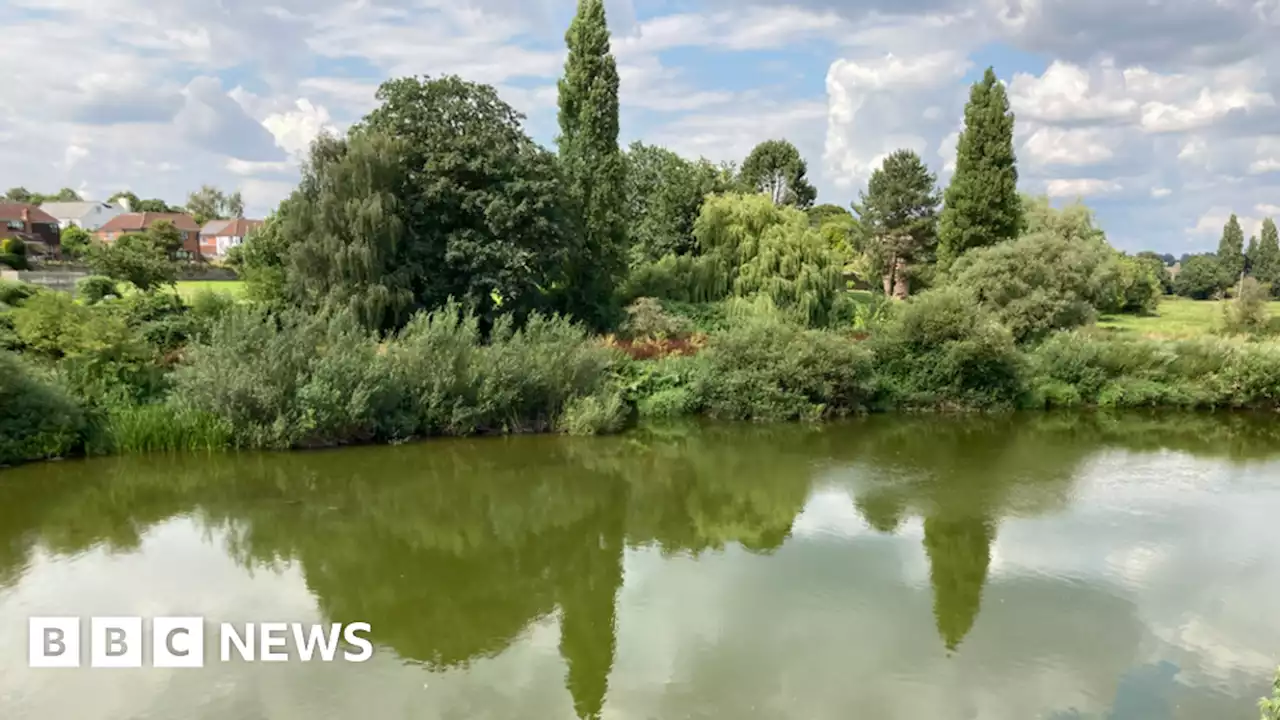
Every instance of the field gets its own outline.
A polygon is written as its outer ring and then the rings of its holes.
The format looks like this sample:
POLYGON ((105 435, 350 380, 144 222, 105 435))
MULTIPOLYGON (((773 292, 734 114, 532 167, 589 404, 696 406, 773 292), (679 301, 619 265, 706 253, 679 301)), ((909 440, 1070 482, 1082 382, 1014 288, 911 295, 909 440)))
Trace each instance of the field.
MULTIPOLYGON (((1167 297, 1161 300, 1156 316, 1104 316, 1097 321, 1099 327, 1145 337, 1169 339, 1189 338, 1212 333, 1222 322, 1224 301, 1198 301, 1181 298, 1167 297)), ((1267 305, 1273 318, 1280 318, 1280 302, 1274 301, 1267 305)))
POLYGON ((210 290, 217 292, 230 294, 238 299, 244 295, 245 289, 243 281, 235 280, 206 280, 202 281, 179 281, 176 288, 179 295, 189 302, 201 290, 210 290))

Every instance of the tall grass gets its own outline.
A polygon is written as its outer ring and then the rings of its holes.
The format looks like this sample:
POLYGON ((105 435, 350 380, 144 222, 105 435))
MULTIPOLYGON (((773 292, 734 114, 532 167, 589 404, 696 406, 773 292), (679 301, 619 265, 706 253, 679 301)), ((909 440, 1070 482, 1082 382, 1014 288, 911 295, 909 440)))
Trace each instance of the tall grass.
POLYGON ((109 412, 99 426, 87 450, 91 454, 216 451, 230 447, 234 440, 231 426, 222 418, 209 413, 164 403, 116 408, 109 412))

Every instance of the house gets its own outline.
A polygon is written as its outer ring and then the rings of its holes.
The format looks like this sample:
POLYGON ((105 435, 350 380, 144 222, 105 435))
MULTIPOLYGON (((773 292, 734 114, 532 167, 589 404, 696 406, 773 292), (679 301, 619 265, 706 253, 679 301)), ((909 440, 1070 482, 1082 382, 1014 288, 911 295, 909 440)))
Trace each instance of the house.
POLYGON ((91 232, 96 230, 112 218, 126 211, 123 207, 105 202, 83 201, 81 202, 46 202, 41 205, 41 209, 57 219, 60 228, 65 229, 71 226, 77 226, 91 232))
POLYGON ((239 246, 251 231, 261 226, 263 221, 240 218, 229 220, 216 220, 206 223, 200 232, 200 251, 205 257, 225 258, 230 248, 239 246))
POLYGON ((122 213, 112 218, 93 233, 100 242, 108 244, 127 234, 144 232, 160 221, 168 221, 180 232, 184 249, 179 253, 180 257, 195 259, 200 258, 200 229, 192 216, 184 213, 167 213, 141 212, 139 213, 122 213))
POLYGON ((60 230, 57 219, 35 205, 22 203, 12 203, 0 202, 0 238, 15 237, 22 239, 25 243, 29 254, 60 257, 60 230))

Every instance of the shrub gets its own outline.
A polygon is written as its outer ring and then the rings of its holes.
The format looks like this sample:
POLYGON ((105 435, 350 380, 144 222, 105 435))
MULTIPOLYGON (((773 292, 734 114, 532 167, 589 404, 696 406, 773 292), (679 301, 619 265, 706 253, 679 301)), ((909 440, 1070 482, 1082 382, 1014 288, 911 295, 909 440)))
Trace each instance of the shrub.
POLYGON ((591 342, 583 328, 566 318, 533 314, 522 328, 516 328, 509 315, 498 319, 487 342, 482 342, 475 317, 451 303, 440 309, 415 316, 388 349, 394 384, 407 395, 402 406, 409 417, 412 433, 425 435, 553 430, 566 404, 574 398, 595 394, 603 385, 617 359, 616 352, 591 342))
POLYGON ((40 287, 35 285, 14 281, 4 280, 0 280, 0 306, 6 305, 13 306, 17 306, 30 297, 41 291, 40 287))
POLYGON ((6 266, 15 270, 28 270, 30 266, 25 255, 15 254, 0 252, 0 266, 6 266))
POLYGON ((234 444, 245 447, 282 448, 320 446, 371 440, 378 436, 382 395, 388 391, 386 364, 373 337, 359 327, 348 314, 331 316, 290 313, 278 318, 255 308, 236 308, 214 326, 208 336, 188 346, 185 362, 175 371, 173 396, 183 409, 214 416, 231 428, 234 444))
POLYGON ((93 304, 113 296, 118 297, 120 293, 115 281, 105 276, 87 276, 76 283, 77 295, 87 303, 93 304))
POLYGON ((641 418, 671 418, 694 414, 700 410, 702 405, 698 386, 705 370, 706 358, 695 356, 672 355, 657 360, 627 363, 619 368, 620 382, 626 401, 635 406, 641 418))
POLYGON ((623 328, 626 337, 633 339, 640 338, 666 339, 686 335, 692 328, 692 324, 684 318, 667 313, 660 302, 655 297, 640 297, 626 307, 627 318, 623 328))
POLYGON ((79 226, 71 225, 61 231, 60 245, 63 255, 69 258, 78 258, 84 256, 88 252, 92 239, 90 233, 79 226))
POLYGON ((1270 698, 1262 698, 1259 702, 1259 708, 1261 713, 1260 720, 1280 720, 1280 670, 1277 670, 1272 688, 1272 694, 1270 698))
POLYGON ((28 254, 25 242, 21 239, 17 237, 0 238, 0 253, 13 256, 24 257, 28 254))
POLYGON ((896 405, 992 408, 1013 406, 1025 394, 1025 367, 1011 334, 980 306, 975 306, 971 294, 961 289, 953 287, 927 291, 896 307, 892 316, 873 337, 872 345, 888 402, 896 405))
POLYGON ((59 387, 41 379, 16 356, 0 350, 0 465, 67 455, 79 448, 84 428, 84 416, 78 405, 59 387))
MULTIPOLYGON (((1174 294, 1199 300, 1208 299, 1219 293, 1224 285, 1224 272, 1215 255, 1204 254, 1191 257, 1182 263, 1173 281, 1174 294)), ((1225 282, 1231 282, 1227 278, 1225 282)))
POLYGON ((1239 296, 1224 306, 1223 331, 1229 334, 1259 334, 1267 331, 1270 321, 1270 316, 1267 306, 1270 296, 1270 289, 1259 283, 1254 277, 1247 277, 1241 282, 1239 296))
POLYGON ((834 333, 803 329, 795 325, 765 317, 748 319, 732 329, 711 337, 707 349, 699 355, 698 372, 694 385, 696 396, 702 399, 708 414, 715 418, 751 420, 815 419, 864 410, 872 403, 874 389, 871 353, 849 339, 834 333))
POLYGON ((563 411, 558 424, 561 430, 572 435, 589 435, 608 434, 617 432, 625 426, 628 414, 626 405, 621 394, 617 389, 608 388, 591 395, 575 397, 568 402, 563 411))
POLYGON ((1013 333, 1018 342, 1037 340, 1056 330, 1067 329, 1091 323, 1095 315, 1092 300, 1096 285, 1094 274, 1110 250, 1105 245, 1086 240, 1067 239, 1051 233, 1045 232, 965 253, 953 267, 955 285, 969 292, 976 302, 988 310, 1013 333))

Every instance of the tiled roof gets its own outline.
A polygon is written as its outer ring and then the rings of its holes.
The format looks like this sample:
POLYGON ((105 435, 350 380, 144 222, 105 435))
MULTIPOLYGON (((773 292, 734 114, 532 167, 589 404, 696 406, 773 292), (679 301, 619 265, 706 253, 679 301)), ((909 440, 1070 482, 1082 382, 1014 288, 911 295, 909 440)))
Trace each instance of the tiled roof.
POLYGON ((262 225, 264 221, 240 218, 233 220, 221 220, 208 222, 201 231, 202 235, 220 237, 244 237, 252 230, 262 225))
POLYGON ((58 218, 78 219, 83 217, 98 207, 113 208, 118 207, 108 203, 96 201, 75 201, 71 202, 44 202, 40 207, 51 215, 58 218))
POLYGON ((37 206, 29 204, 0 202, 0 221, 21 220, 23 209, 28 210, 30 222, 37 223, 57 223, 57 219, 37 206))
POLYGON ((96 232, 124 232, 145 230, 159 221, 165 220, 171 222, 178 230, 190 232, 200 232, 199 227, 192 216, 182 213, 165 213, 143 212, 141 213, 126 213, 116 216, 99 228, 96 232))

